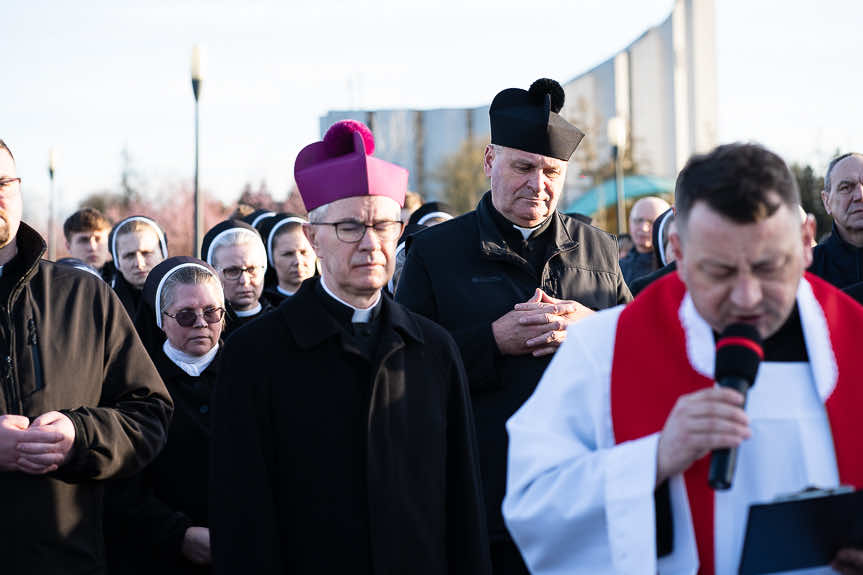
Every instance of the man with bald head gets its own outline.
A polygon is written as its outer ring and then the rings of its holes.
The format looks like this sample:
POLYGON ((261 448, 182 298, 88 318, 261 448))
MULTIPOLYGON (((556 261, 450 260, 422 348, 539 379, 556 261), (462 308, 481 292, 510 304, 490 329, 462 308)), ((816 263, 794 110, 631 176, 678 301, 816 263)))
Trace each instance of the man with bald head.
POLYGON ((815 248, 810 272, 841 288, 863 281, 863 154, 849 153, 836 157, 829 163, 824 181, 824 189, 821 193, 822 201, 826 211, 833 219, 833 228, 830 237, 815 248))
POLYGON ((640 199, 634 204, 630 212, 629 221, 630 232, 635 246, 625 257, 620 260, 620 265, 626 285, 631 285, 632 281, 656 270, 658 266, 653 251, 652 226, 657 217, 669 209, 669 205, 666 201, 654 196, 649 196, 640 199))

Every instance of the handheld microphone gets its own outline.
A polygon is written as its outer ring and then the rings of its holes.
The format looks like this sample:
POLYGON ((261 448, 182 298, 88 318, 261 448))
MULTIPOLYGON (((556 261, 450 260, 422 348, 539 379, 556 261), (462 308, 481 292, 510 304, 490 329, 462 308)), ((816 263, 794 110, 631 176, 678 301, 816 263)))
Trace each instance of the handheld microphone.
MULTIPOLYGON (((748 391, 753 385, 763 354, 760 336, 755 327, 749 324, 734 324, 726 328, 720 336, 716 344, 715 379, 719 386, 735 389, 744 395, 744 403, 748 391)), ((714 449, 711 456, 708 483, 715 490, 726 490, 731 487, 736 466, 737 448, 714 449)))

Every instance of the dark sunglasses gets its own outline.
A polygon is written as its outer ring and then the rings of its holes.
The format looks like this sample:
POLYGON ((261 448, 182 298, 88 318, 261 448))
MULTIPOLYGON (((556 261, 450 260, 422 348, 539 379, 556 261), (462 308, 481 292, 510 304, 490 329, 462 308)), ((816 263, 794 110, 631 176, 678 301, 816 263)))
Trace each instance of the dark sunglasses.
MULTIPOLYGON (((171 314, 166 311, 162 312, 167 316, 172 318, 182 327, 192 327, 196 324, 198 313, 190 309, 182 309, 175 314, 171 314)), ((209 324, 217 323, 221 321, 226 311, 223 307, 211 307, 203 310, 202 313, 204 321, 209 324)))

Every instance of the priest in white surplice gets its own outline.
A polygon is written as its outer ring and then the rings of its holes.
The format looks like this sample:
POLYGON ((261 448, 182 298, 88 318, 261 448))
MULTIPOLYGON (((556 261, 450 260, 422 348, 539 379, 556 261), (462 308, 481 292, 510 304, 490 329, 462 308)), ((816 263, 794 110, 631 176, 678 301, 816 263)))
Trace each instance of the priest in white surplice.
MULTIPOLYGON (((509 450, 507 493, 503 506, 504 518, 532 573, 569 575, 583 573, 729 575, 738 572, 748 507, 811 486, 863 485, 863 358, 855 341, 863 327, 863 308, 821 280, 803 273, 811 261, 814 224, 798 217, 799 194, 791 174, 778 156, 756 145, 732 144, 692 158, 678 177, 676 190, 677 232, 671 237, 679 271, 655 282, 628 306, 601 312, 569 328, 567 337, 532 396, 508 422, 509 450), (713 386, 715 333, 740 322, 754 324, 764 341, 765 357, 744 409, 741 394, 713 386), (716 493, 706 485, 710 450, 739 446, 737 469, 732 489, 716 493), (658 486, 671 495, 662 513, 656 495, 658 486), (669 540, 659 544, 657 533, 667 534, 669 540)), ((863 573, 863 551, 842 549, 831 567, 811 569, 805 573, 863 573)))

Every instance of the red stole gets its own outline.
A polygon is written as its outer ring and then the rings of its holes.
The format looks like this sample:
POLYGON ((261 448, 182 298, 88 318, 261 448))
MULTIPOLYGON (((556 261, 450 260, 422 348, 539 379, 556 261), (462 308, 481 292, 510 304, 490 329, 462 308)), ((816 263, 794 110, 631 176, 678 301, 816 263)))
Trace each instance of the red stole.
MULTIPOLYGON (((684 330, 679 318, 679 311, 686 292, 685 286, 675 272, 656 281, 621 312, 617 326, 611 376, 611 408, 615 441, 619 443, 646 436, 661 430, 678 397, 714 385, 713 381, 695 371, 688 360, 684 330)), ((863 325, 863 307, 831 285, 807 272, 806 277, 825 316, 838 370, 838 380, 826 403, 836 454, 840 483, 863 488, 863 427, 859 422, 863 408, 863 366, 857 357, 856 340, 863 325)), ((700 564, 699 575, 714 575, 714 494, 708 483, 709 455, 693 464, 684 474, 694 528, 700 564)))

